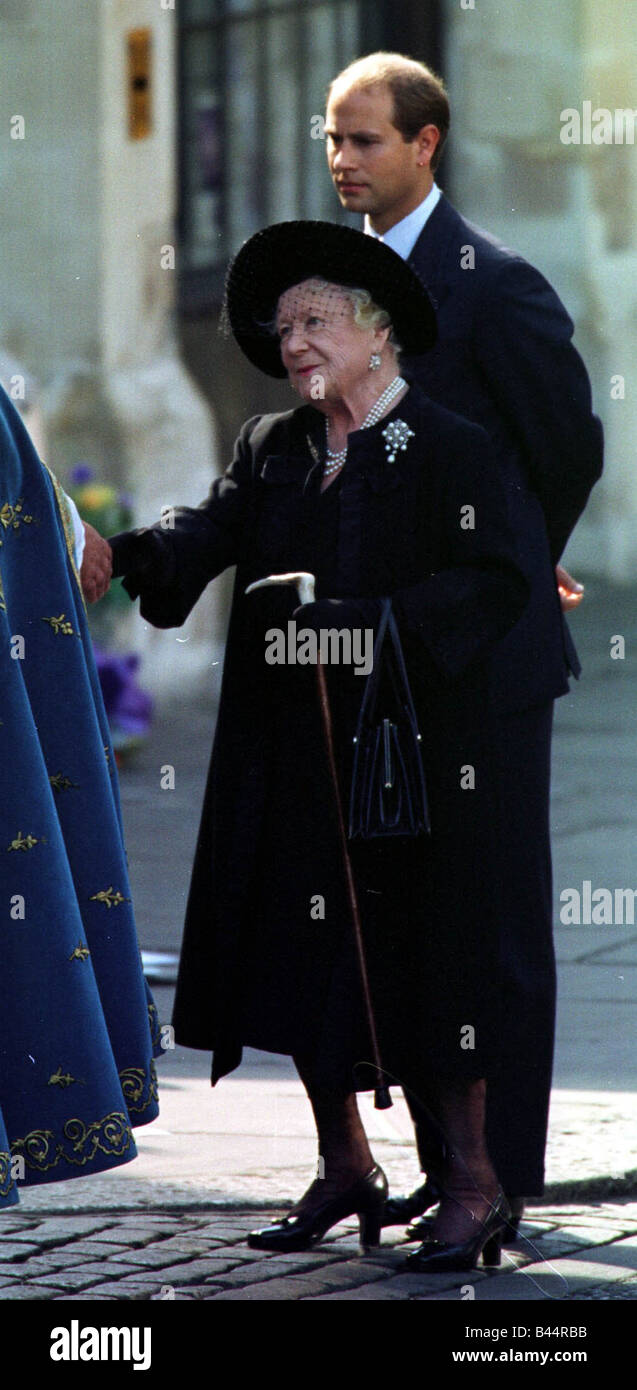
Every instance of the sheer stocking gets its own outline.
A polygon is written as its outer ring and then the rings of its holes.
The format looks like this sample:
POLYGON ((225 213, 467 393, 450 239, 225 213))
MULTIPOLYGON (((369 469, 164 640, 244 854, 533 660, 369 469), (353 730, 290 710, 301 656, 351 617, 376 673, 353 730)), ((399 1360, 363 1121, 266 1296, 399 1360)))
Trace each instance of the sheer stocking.
POLYGON ((366 1176, 374 1166, 374 1161, 360 1116, 355 1093, 333 1092, 317 1085, 314 1079, 311 1066, 305 1059, 296 1057, 294 1061, 311 1103, 318 1133, 319 1162, 318 1176, 292 1209, 294 1214, 306 1214, 349 1187, 360 1178, 366 1176))

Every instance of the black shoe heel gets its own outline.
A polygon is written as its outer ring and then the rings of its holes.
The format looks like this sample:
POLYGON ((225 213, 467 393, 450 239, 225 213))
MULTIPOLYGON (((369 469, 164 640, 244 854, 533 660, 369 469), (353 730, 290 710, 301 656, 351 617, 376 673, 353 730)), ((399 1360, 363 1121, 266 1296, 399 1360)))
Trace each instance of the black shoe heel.
POLYGON ((407 1257, 404 1267, 409 1271, 427 1273, 469 1270, 476 1267, 481 1253, 485 1267, 493 1268, 500 1265, 502 1242, 511 1213, 504 1193, 500 1191, 491 1206, 490 1212, 475 1234, 463 1243, 454 1244, 440 1241, 430 1234, 419 1249, 407 1257))
POLYGON ((382 1212, 377 1210, 373 1212, 358 1212, 360 1239, 361 1246, 365 1249, 377 1248, 380 1244, 380 1239, 382 1223, 382 1212))
POLYGON ((486 1243, 483 1248, 483 1263, 485 1267, 498 1267, 501 1263, 501 1254, 504 1231, 501 1229, 498 1233, 494 1234, 486 1243))
POLYGON ((288 1252, 301 1251, 309 1248, 320 1240, 331 1227, 353 1215, 358 1215, 361 1241, 364 1247, 373 1247, 379 1244, 383 1213, 387 1197, 387 1179, 382 1169, 376 1164, 369 1174, 355 1182, 349 1189, 318 1206, 313 1212, 286 1217, 271 1226, 249 1234, 247 1241, 251 1248, 288 1252))
MULTIPOLYGON (((524 1199, 518 1198, 508 1198, 511 1214, 510 1218, 505 1224, 502 1237, 502 1245, 507 1246, 515 1244, 518 1240, 520 1223, 524 1215, 524 1199)), ((406 1238, 411 1241, 417 1240, 421 1241, 426 1240, 430 1232, 433 1216, 421 1216, 413 1220, 406 1228, 406 1238)), ((386 1213, 382 1224, 387 1225, 391 1224, 386 1213)), ((390 1207, 392 1200, 402 1200, 389 1198, 386 1207, 390 1207)))
POLYGON ((506 1227, 503 1239, 503 1244, 514 1244, 518 1240, 520 1223, 524 1216, 525 1208, 524 1197, 518 1197, 509 1198, 509 1202, 511 1213, 509 1220, 506 1227))

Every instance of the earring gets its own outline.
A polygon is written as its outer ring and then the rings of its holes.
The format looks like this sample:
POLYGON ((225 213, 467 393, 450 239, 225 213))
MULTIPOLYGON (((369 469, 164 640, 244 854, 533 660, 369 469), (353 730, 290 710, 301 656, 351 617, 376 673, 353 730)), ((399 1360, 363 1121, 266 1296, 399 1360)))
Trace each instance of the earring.
POLYGON ((373 353, 370 357, 369 366, 369 370, 373 371, 378 370, 381 366, 381 356, 377 353, 373 353))

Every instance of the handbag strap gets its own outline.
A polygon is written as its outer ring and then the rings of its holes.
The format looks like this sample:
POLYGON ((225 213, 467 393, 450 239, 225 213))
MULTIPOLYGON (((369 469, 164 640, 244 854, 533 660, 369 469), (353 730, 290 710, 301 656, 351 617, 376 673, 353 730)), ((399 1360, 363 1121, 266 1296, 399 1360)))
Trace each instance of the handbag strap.
POLYGON ((359 716, 359 723, 364 721, 368 710, 375 700, 380 678, 380 658, 391 614, 391 598, 382 599, 381 616, 375 640, 372 662, 372 669, 366 680, 364 693, 359 716))
POLYGON ((394 613, 390 606, 388 621, 388 631, 392 642, 394 655, 398 669, 399 676, 403 687, 403 699, 415 724, 417 724, 416 715, 404 657, 402 645, 394 613))
POLYGON ((367 679, 359 716, 359 724, 363 724, 373 709, 381 677, 381 669, 384 645, 389 641, 391 649, 386 660, 395 690, 398 684, 397 696, 407 708, 415 726, 417 721, 398 628, 392 606, 392 598, 384 598, 382 602, 381 616, 374 646, 372 670, 367 679), (392 657, 395 671, 392 668, 392 657))

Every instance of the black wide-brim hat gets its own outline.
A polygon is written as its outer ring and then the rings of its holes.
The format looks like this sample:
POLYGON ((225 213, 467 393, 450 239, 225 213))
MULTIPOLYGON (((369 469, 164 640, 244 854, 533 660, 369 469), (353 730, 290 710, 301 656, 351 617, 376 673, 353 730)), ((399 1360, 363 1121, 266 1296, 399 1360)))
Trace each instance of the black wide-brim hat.
POLYGON ((225 285, 224 318, 245 356, 258 368, 274 378, 288 375, 281 359, 279 342, 271 327, 281 293, 310 278, 322 278, 332 284, 367 289, 374 303, 388 313, 397 339, 404 353, 418 355, 432 348, 437 336, 435 313, 426 289, 416 274, 398 254, 371 235, 332 222, 297 220, 274 224, 256 233, 242 246, 229 267, 225 285))

